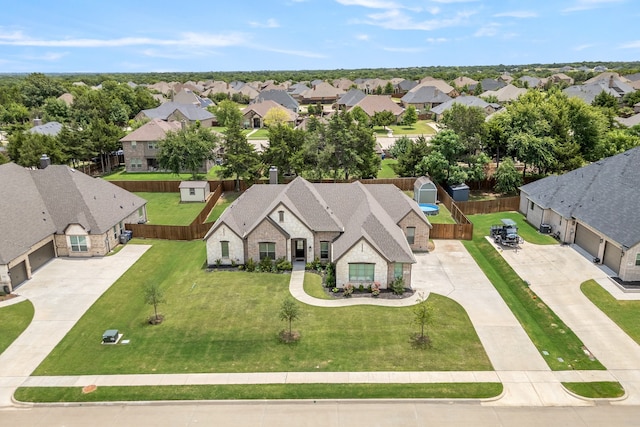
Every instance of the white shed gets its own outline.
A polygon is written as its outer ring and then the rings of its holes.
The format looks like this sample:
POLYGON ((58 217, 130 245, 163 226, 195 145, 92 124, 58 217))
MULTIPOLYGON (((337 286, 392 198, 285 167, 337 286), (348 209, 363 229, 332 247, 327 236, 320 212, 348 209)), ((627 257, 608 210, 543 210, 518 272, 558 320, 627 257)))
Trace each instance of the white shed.
POLYGON ((430 204, 436 204, 437 196, 437 189, 435 185, 428 177, 423 176, 415 180, 414 186, 414 200, 419 204, 429 203, 430 204))
POLYGON ((182 181, 179 186, 181 198, 181 202, 205 202, 208 197, 210 193, 210 186, 208 181, 182 181))

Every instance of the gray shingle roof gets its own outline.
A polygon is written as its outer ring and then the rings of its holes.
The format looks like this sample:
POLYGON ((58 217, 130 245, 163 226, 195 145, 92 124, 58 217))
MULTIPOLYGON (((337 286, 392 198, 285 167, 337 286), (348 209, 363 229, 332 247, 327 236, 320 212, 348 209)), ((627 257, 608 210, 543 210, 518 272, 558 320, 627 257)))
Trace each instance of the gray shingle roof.
POLYGON ((167 102, 154 109, 141 110, 145 115, 151 119, 156 119, 167 120, 171 114, 172 114, 177 110, 181 112, 186 117, 191 121, 211 119, 215 116, 205 109, 192 104, 183 104, 172 102, 167 102))
POLYGON ((54 121, 44 124, 32 127, 29 131, 30 133, 37 134, 52 136, 56 136, 61 131, 63 126, 61 123, 54 121))
POLYGON ((567 218, 576 218, 626 247, 632 247, 640 242, 640 217, 638 213, 640 192, 640 146, 624 153, 604 159, 560 176, 551 176, 525 185, 520 188, 533 201, 544 208, 550 208, 567 218))
POLYGON ((432 86, 424 86, 414 91, 410 91, 401 98, 401 101, 408 104, 438 103, 443 103, 448 101, 452 99, 449 95, 432 86))
POLYGON ((358 89, 353 88, 339 98, 337 101, 337 105, 344 105, 347 107, 351 107, 355 105, 359 102, 366 97, 365 93, 358 89))
POLYGON ((298 102, 293 98, 290 94, 283 90, 267 90, 263 91, 256 97, 255 102, 258 103, 269 100, 274 101, 284 107, 294 112, 298 112, 299 106, 298 102))
POLYGON ((0 221, 0 263, 5 263, 28 250, 31 245, 53 233, 63 233, 69 224, 79 223, 91 234, 102 234, 146 204, 145 200, 104 180, 92 177, 63 165, 52 165, 42 170, 28 170, 14 164, 10 163, 0 166, 0 198, 3 202, 3 221, 0 221))
POLYGON ((439 115, 453 106, 453 104, 461 104, 469 107, 473 106, 478 107, 485 109, 487 106, 492 105, 481 99, 475 96, 459 96, 441 104, 429 110, 434 113, 439 115))
POLYGON ((428 223, 416 204, 393 185, 372 185, 366 186, 358 182, 347 184, 313 184, 301 178, 297 178, 288 185, 254 185, 235 201, 221 216, 207 234, 206 238, 223 223, 229 226, 236 234, 243 237, 259 224, 267 215, 283 205, 289 209, 313 231, 331 231, 344 233, 333 243, 333 252, 334 260, 338 259, 364 236, 388 261, 413 263, 415 260, 402 230, 397 226, 398 222, 413 210, 428 223))

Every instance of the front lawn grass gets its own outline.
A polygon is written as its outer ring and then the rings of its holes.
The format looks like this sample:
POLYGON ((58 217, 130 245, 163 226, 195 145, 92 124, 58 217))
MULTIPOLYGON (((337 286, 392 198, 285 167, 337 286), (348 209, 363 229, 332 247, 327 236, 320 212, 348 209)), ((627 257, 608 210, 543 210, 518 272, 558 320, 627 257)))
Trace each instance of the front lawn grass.
MULTIPOLYGON (((403 135, 432 135, 437 132, 429 125, 430 121, 419 121, 412 126, 400 125, 392 125, 387 127, 392 130, 394 136, 403 135)), ((373 129, 375 134, 381 136, 386 136, 389 131, 380 126, 375 126, 373 129)))
POLYGON ((205 222, 215 222, 229 205, 243 193, 237 192, 225 192, 219 199, 209 215, 205 222))
POLYGON ((640 322, 638 322, 640 310, 640 301, 619 301, 603 288, 594 280, 589 280, 581 284, 581 290, 590 301, 595 305, 613 321, 638 344, 640 344, 640 322))
POLYGON ((386 158, 381 161, 381 169, 378 171, 377 178, 394 178, 399 177, 395 171, 394 167, 397 163, 397 160, 395 159, 386 158))
POLYGON ((322 299, 333 299, 328 295, 327 295, 323 287, 322 278, 319 274, 311 273, 306 272, 304 277, 303 288, 305 293, 315 298, 322 299))
POLYGON ((0 324, 2 328, 2 332, 0 334, 0 354, 2 354, 29 325, 33 319, 34 313, 34 308, 32 303, 28 300, 22 302, 0 308, 0 324))
POLYGON ((248 134, 247 139, 251 140, 255 139, 264 140, 268 139, 269 135, 269 132, 267 128, 259 128, 261 129, 256 129, 255 132, 248 134))
POLYGON ((518 221, 519 231, 525 239, 537 236, 530 230, 534 228, 523 223, 522 216, 516 213, 498 213, 483 215, 472 215, 468 217, 474 223, 474 235, 472 241, 464 241, 463 243, 487 277, 495 287, 521 324, 534 344, 540 352, 545 351, 549 353, 543 357, 552 370, 583 369, 605 369, 603 365, 597 360, 592 361, 583 351, 583 344, 578 338, 546 304, 538 298, 535 294, 508 264, 494 247, 485 237, 489 233, 489 224, 498 223, 501 218, 510 218, 518 221))
POLYGON ((410 335, 418 330, 412 324, 413 308, 362 306, 335 308, 312 307, 300 303, 301 318, 293 323, 293 328, 301 333, 301 340, 293 345, 281 344, 276 336, 287 325, 279 319, 280 304, 288 294, 289 274, 254 273, 204 270, 206 245, 201 241, 143 241, 154 245, 88 311, 36 370, 34 375, 72 375, 111 374, 213 372, 351 371, 413 371, 492 370, 490 362, 465 311, 453 300, 433 294, 428 299, 434 318, 427 330, 434 346, 426 351, 414 350, 409 343, 410 335), (144 287, 156 283, 165 293, 166 302, 158 307, 165 320, 161 325, 152 326, 146 321, 154 309, 144 303, 144 287), (118 329, 130 343, 111 346, 100 345, 101 335, 106 329, 118 329))
POLYGON ((582 397, 595 399, 602 398, 615 398, 622 397, 625 392, 620 383, 616 382, 563 382, 562 385, 570 391, 582 397))
POLYGON ((483 399, 499 396, 503 389, 502 383, 428 383, 426 384, 269 384, 247 385, 210 385, 134 387, 99 387, 93 392, 84 395, 79 387, 20 387, 14 395, 19 402, 83 402, 128 401, 188 400, 285 399, 368 399, 448 398, 483 399))
POLYGON ((184 203, 180 203, 180 193, 137 192, 135 194, 147 200, 146 210, 149 224, 170 225, 189 225, 194 220, 204 207, 205 203, 196 202, 184 203))

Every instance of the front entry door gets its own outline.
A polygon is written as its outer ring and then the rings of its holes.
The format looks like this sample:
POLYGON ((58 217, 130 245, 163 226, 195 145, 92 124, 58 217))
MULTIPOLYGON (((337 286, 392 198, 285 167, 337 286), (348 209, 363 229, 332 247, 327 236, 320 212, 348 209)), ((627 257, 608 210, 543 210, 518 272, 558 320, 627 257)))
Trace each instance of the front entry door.
POLYGON ((305 259, 305 241, 302 239, 295 241, 295 258, 298 259, 300 258, 305 259))

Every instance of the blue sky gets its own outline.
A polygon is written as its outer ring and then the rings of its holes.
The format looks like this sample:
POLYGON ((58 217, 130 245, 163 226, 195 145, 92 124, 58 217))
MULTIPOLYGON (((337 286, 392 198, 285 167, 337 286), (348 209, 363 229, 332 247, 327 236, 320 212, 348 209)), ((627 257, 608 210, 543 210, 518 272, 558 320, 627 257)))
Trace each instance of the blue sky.
POLYGON ((517 64, 592 61, 640 61, 639 0, 292 0, 226 1, 222 0, 160 1, 31 0, 11 2, 11 7, 3 7, 0 16, 0 72, 108 72, 278 70, 517 64))

